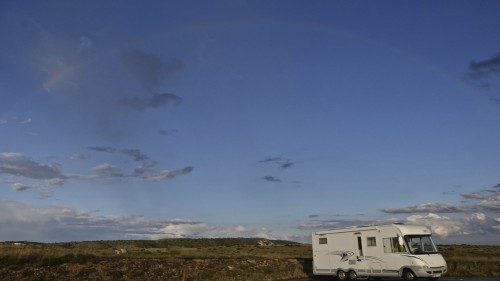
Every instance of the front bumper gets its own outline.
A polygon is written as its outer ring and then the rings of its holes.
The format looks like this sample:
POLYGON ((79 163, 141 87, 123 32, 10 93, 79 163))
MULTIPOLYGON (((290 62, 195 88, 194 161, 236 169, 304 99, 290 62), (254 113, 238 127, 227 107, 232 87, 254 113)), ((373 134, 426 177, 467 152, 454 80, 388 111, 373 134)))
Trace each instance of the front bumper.
POLYGON ((440 277, 447 272, 447 267, 445 266, 441 267, 416 267, 412 268, 414 272, 417 277, 440 277))

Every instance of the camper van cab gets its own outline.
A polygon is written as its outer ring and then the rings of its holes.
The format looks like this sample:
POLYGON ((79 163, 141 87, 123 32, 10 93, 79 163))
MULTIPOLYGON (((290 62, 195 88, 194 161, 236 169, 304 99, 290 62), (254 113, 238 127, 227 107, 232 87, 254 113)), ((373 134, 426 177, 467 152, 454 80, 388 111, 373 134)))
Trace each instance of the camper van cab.
POLYGON ((384 277, 401 277, 406 281, 424 278, 431 280, 436 280, 448 270, 444 259, 437 249, 432 239, 430 230, 424 226, 396 224, 362 226, 333 230, 316 232, 312 233, 313 265, 313 274, 336 276, 340 280, 354 280, 360 278, 365 279, 371 277, 377 279, 384 277))

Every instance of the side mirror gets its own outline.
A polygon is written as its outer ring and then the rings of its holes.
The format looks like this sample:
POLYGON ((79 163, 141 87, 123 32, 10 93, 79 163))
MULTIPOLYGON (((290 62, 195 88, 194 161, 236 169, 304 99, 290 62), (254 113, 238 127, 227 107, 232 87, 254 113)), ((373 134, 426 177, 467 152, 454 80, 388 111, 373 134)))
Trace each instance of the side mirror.
POLYGON ((403 237, 399 236, 398 237, 398 242, 400 246, 404 246, 404 241, 403 237))

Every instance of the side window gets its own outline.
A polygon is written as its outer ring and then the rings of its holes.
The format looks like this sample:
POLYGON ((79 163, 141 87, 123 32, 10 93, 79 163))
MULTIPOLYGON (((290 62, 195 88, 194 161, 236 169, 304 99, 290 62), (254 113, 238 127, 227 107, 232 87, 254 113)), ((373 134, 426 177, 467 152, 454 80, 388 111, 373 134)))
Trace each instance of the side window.
POLYGON ((399 242, 397 237, 394 237, 390 238, 383 238, 383 242, 384 252, 387 253, 396 253, 407 252, 403 244, 403 246, 399 245, 399 242))
POLYGON ((404 252, 403 248, 399 245, 399 242, 397 237, 393 237, 392 239, 391 237, 392 243, 392 249, 394 253, 403 252, 404 252))
POLYGON ((327 238, 326 237, 324 238, 319 238, 319 244, 327 244, 327 238))
POLYGON ((376 237, 367 237, 367 245, 368 247, 375 246, 376 246, 376 237))
POLYGON ((391 253, 392 251, 391 239, 389 238, 383 238, 383 244, 384 252, 387 253, 391 253))

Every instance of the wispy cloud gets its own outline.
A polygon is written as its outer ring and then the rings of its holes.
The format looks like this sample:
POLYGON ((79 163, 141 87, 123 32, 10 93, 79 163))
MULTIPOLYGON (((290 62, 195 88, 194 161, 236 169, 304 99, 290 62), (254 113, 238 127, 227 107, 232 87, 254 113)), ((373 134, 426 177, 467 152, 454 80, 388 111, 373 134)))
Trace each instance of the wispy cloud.
POLYGON ((136 49, 122 53, 122 59, 126 68, 131 75, 142 87, 144 91, 141 93, 137 93, 133 96, 124 97, 119 100, 119 104, 130 108, 136 110, 142 111, 151 108, 157 108, 166 106, 170 104, 179 104, 184 100, 179 96, 172 93, 160 93, 160 87, 166 79, 172 74, 182 69, 183 63, 178 59, 174 58, 169 61, 165 61, 160 55, 149 53, 136 49))
POLYGON ((148 93, 153 93, 158 91, 160 86, 167 77, 183 68, 183 63, 179 59, 173 58, 169 61, 164 61, 160 55, 152 53, 148 53, 138 49, 134 49, 123 53, 122 56, 123 61, 127 69, 134 79, 136 79, 148 93))
POLYGON ((462 197, 470 200, 469 204, 480 210, 489 211, 500 211, 500 196, 499 183, 490 189, 483 190, 478 192, 473 192, 469 193, 461 194, 462 197))
POLYGON ((22 124, 27 124, 32 123, 32 118, 26 118, 24 119, 18 123, 22 124))
POLYGON ((313 216, 310 221, 305 223, 299 224, 297 228, 303 230, 320 230, 333 229, 365 225, 387 223, 387 221, 380 221, 353 219, 331 219, 323 220, 315 219, 318 217, 313 216))
POLYGON ((467 199, 485 199, 485 196, 477 192, 473 192, 469 193, 461 194, 461 196, 467 199))
MULTIPOLYGON (((0 175, 6 175, 6 178, 0 178, 0 184, 6 184, 16 191, 26 191, 32 189, 43 190, 47 196, 42 196, 38 198, 46 198, 54 193, 50 189, 57 186, 62 186, 68 181, 76 180, 93 181, 98 181, 110 184, 119 182, 126 178, 132 180, 143 183, 160 181, 172 179, 176 177, 186 175, 192 172, 194 168, 190 165, 183 168, 170 170, 164 169, 157 169, 157 162, 139 149, 128 148, 124 149, 108 146, 91 146, 86 148, 92 152, 109 154, 105 158, 113 161, 104 161, 94 164, 82 173, 64 173, 59 169, 63 167, 59 164, 46 164, 35 161, 28 157, 20 153, 10 152, 0 152, 0 175)), ((86 163, 87 158, 80 153, 73 153, 72 158, 86 163)))
MULTIPOLYGON (((265 164, 271 164, 277 168, 280 170, 284 170, 289 168, 296 163, 287 158, 279 157, 268 157, 258 161, 258 163, 265 164)), ((282 182, 282 179, 274 176, 268 175, 267 175, 263 177, 264 180, 270 182, 282 182)), ((294 181, 295 184, 300 184, 300 182, 298 181, 294 181)))
POLYGON ((274 162, 280 161, 283 159, 280 157, 270 157, 263 159, 259 161, 259 163, 274 162))
POLYGON ((427 225, 433 233, 443 238, 454 237, 457 239, 463 239, 466 237, 474 237, 478 235, 486 237, 491 240, 493 236, 500 234, 500 218, 497 213, 500 211, 500 191, 496 184, 490 189, 460 194, 466 201, 453 205, 446 203, 429 203, 409 206, 401 208, 383 209, 381 211, 388 214, 398 214, 409 215, 403 220, 407 223, 427 225), (447 216, 441 215, 447 212, 447 216))
POLYGON ((108 163, 102 163, 92 167, 92 169, 90 170, 95 171, 101 173, 116 173, 120 171, 121 170, 117 167, 108 163))
POLYGON ((172 136, 176 134, 177 132, 177 130, 175 129, 171 129, 173 130, 160 130, 157 132, 161 135, 168 136, 172 136))
POLYGON ((466 208, 445 203, 424 203, 426 204, 414 205, 410 206, 401 208, 383 209, 381 211, 385 213, 391 214, 412 213, 426 213, 430 212, 435 213, 450 213, 463 212, 468 210, 466 208))
POLYGON ((324 215, 310 214, 306 223, 302 223, 297 227, 302 230, 309 230, 334 229, 358 225, 383 224, 387 223, 400 222, 408 224, 415 224, 424 225, 430 228, 432 232, 444 242, 448 242, 473 241, 482 244, 496 243, 497 239, 500 234, 500 217, 498 213, 500 209, 500 184, 496 184, 491 188, 475 192, 460 194, 466 201, 454 205, 447 203, 428 203, 415 205, 399 208, 388 208, 380 210, 384 213, 392 215, 400 215, 396 217, 385 218, 380 220, 371 220, 347 219, 343 217, 332 219, 323 219, 324 215))
POLYGON ((180 169, 172 170, 156 170, 157 162, 139 149, 134 149, 130 148, 120 149, 115 147, 105 146, 94 146, 87 148, 97 152, 111 153, 118 156, 123 155, 135 162, 139 163, 139 165, 134 167, 131 172, 125 172, 117 166, 109 163, 102 163, 92 168, 92 171, 97 172, 101 175, 86 179, 105 180, 118 180, 125 177, 140 179, 141 181, 150 182, 172 179, 178 176, 189 174, 193 171, 193 167, 189 166, 180 169), (107 175, 107 177, 103 177, 103 175, 107 175))
MULTIPOLYGON (((314 217, 308 222, 298 225, 298 229, 303 230, 315 231, 320 230, 336 229, 355 226, 378 224, 388 224, 396 222, 401 222, 407 224, 412 224, 423 225, 429 227, 434 235, 440 238, 444 241, 449 241, 450 237, 454 237, 455 241, 463 241, 467 237, 472 237, 483 236, 484 240, 487 236, 489 240, 495 241, 496 235, 500 234, 500 217, 492 216, 482 212, 474 212, 463 216, 457 217, 445 216, 433 213, 421 214, 414 214, 399 219, 391 218, 380 220, 357 220, 341 219, 319 220, 314 217)), ((492 243, 485 240, 483 243, 492 243)))
POLYGON ((269 176, 264 176, 263 179, 270 182, 281 182, 281 180, 280 179, 273 176, 271 176, 267 175, 269 176))
POLYGON ((154 108, 163 107, 170 104, 178 104, 182 103, 183 99, 175 94, 167 93, 152 93, 142 97, 133 97, 121 99, 118 103, 133 109, 141 111, 150 108, 154 108))
POLYGON ((468 68, 468 72, 463 76, 464 81, 468 82, 480 87, 487 88, 492 86, 490 78, 496 76, 500 74, 500 53, 498 53, 487 59, 479 60, 473 60, 469 62, 468 68))
POLYGON ((188 174, 192 172, 193 171, 193 167, 189 166, 178 170, 169 171, 171 170, 164 170, 152 173, 152 174, 142 177, 146 181, 158 181, 167 179, 171 179, 175 177, 188 174))
POLYGON ((469 70, 468 77, 475 80, 480 79, 486 78, 496 74, 500 73, 500 52, 490 58, 477 61, 473 59, 469 64, 469 70))
MULTIPOLYGON (((19 21, 11 24, 26 26, 25 34, 30 34, 29 38, 15 39, 24 46, 15 50, 17 57, 26 58, 19 61, 24 67, 33 71, 36 77, 42 77, 41 87, 57 102, 51 103, 50 112, 56 113, 64 110, 66 114, 65 120, 52 125, 65 127, 69 123, 80 126, 89 132, 105 139, 120 139, 132 135, 136 130, 143 129, 143 124, 150 121, 148 116, 142 113, 147 110, 163 108, 181 103, 183 99, 178 94, 169 92, 165 87, 165 82, 185 66, 179 58, 164 59, 163 55, 150 52, 113 42, 105 32, 97 34, 66 37, 62 33, 57 33, 33 19, 10 20, 19 21), (136 123, 123 121, 128 118, 136 120, 136 123)), ((22 124, 27 124, 33 120, 26 118, 22 124)), ((153 133, 158 129, 152 128, 153 133)))
POLYGON ((33 188, 32 186, 27 185, 17 182, 11 184, 12 189, 16 191, 21 191, 33 188))
POLYGON ((77 241, 88 240, 145 239, 156 239, 172 237, 186 237, 195 238, 204 237, 208 238, 229 237, 258 237, 271 239, 282 238, 273 235, 272 231, 266 228, 252 227, 242 225, 224 226, 212 225, 204 222, 182 219, 152 220, 140 215, 131 216, 99 215, 99 210, 82 210, 54 205, 34 205, 12 201, 0 200, 0 225, 8 224, 10 226, 0 228, 0 236, 4 240, 23 240, 47 242, 77 241))
POLYGON ((86 158, 86 156, 84 154, 80 153, 73 153, 70 158, 70 159, 75 160, 85 160, 86 158))
POLYGON ((291 159, 279 157, 269 157, 259 161, 259 163, 271 163, 276 164, 278 168, 285 169, 290 168, 291 166, 295 164, 295 162, 291 161, 291 159))
POLYGON ((57 178, 64 179, 65 177, 56 165, 44 165, 32 160, 24 155, 19 153, 9 152, 2 152, 0 155, 0 174, 9 174, 13 176, 20 177, 24 177, 32 179, 41 180, 52 179, 57 178))
POLYGON ((486 210, 495 211, 500 211, 500 193, 498 194, 497 194, 488 198, 485 198, 478 203, 476 205, 486 210))
POLYGON ((113 147, 107 146, 91 146, 87 148, 90 150, 101 152, 114 153, 117 149, 113 147))
POLYGON ((420 224, 428 226, 433 233, 444 238, 451 236, 465 236, 479 234, 500 234, 500 230, 499 228, 500 224, 494 217, 490 217, 481 212, 477 212, 465 217, 455 218, 437 215, 439 214, 430 213, 426 215, 413 215, 406 218, 406 222, 413 224, 420 224))
POLYGON ((138 149, 123 149, 122 152, 126 155, 130 156, 134 161, 149 161, 150 159, 150 157, 148 155, 144 154, 138 149))

